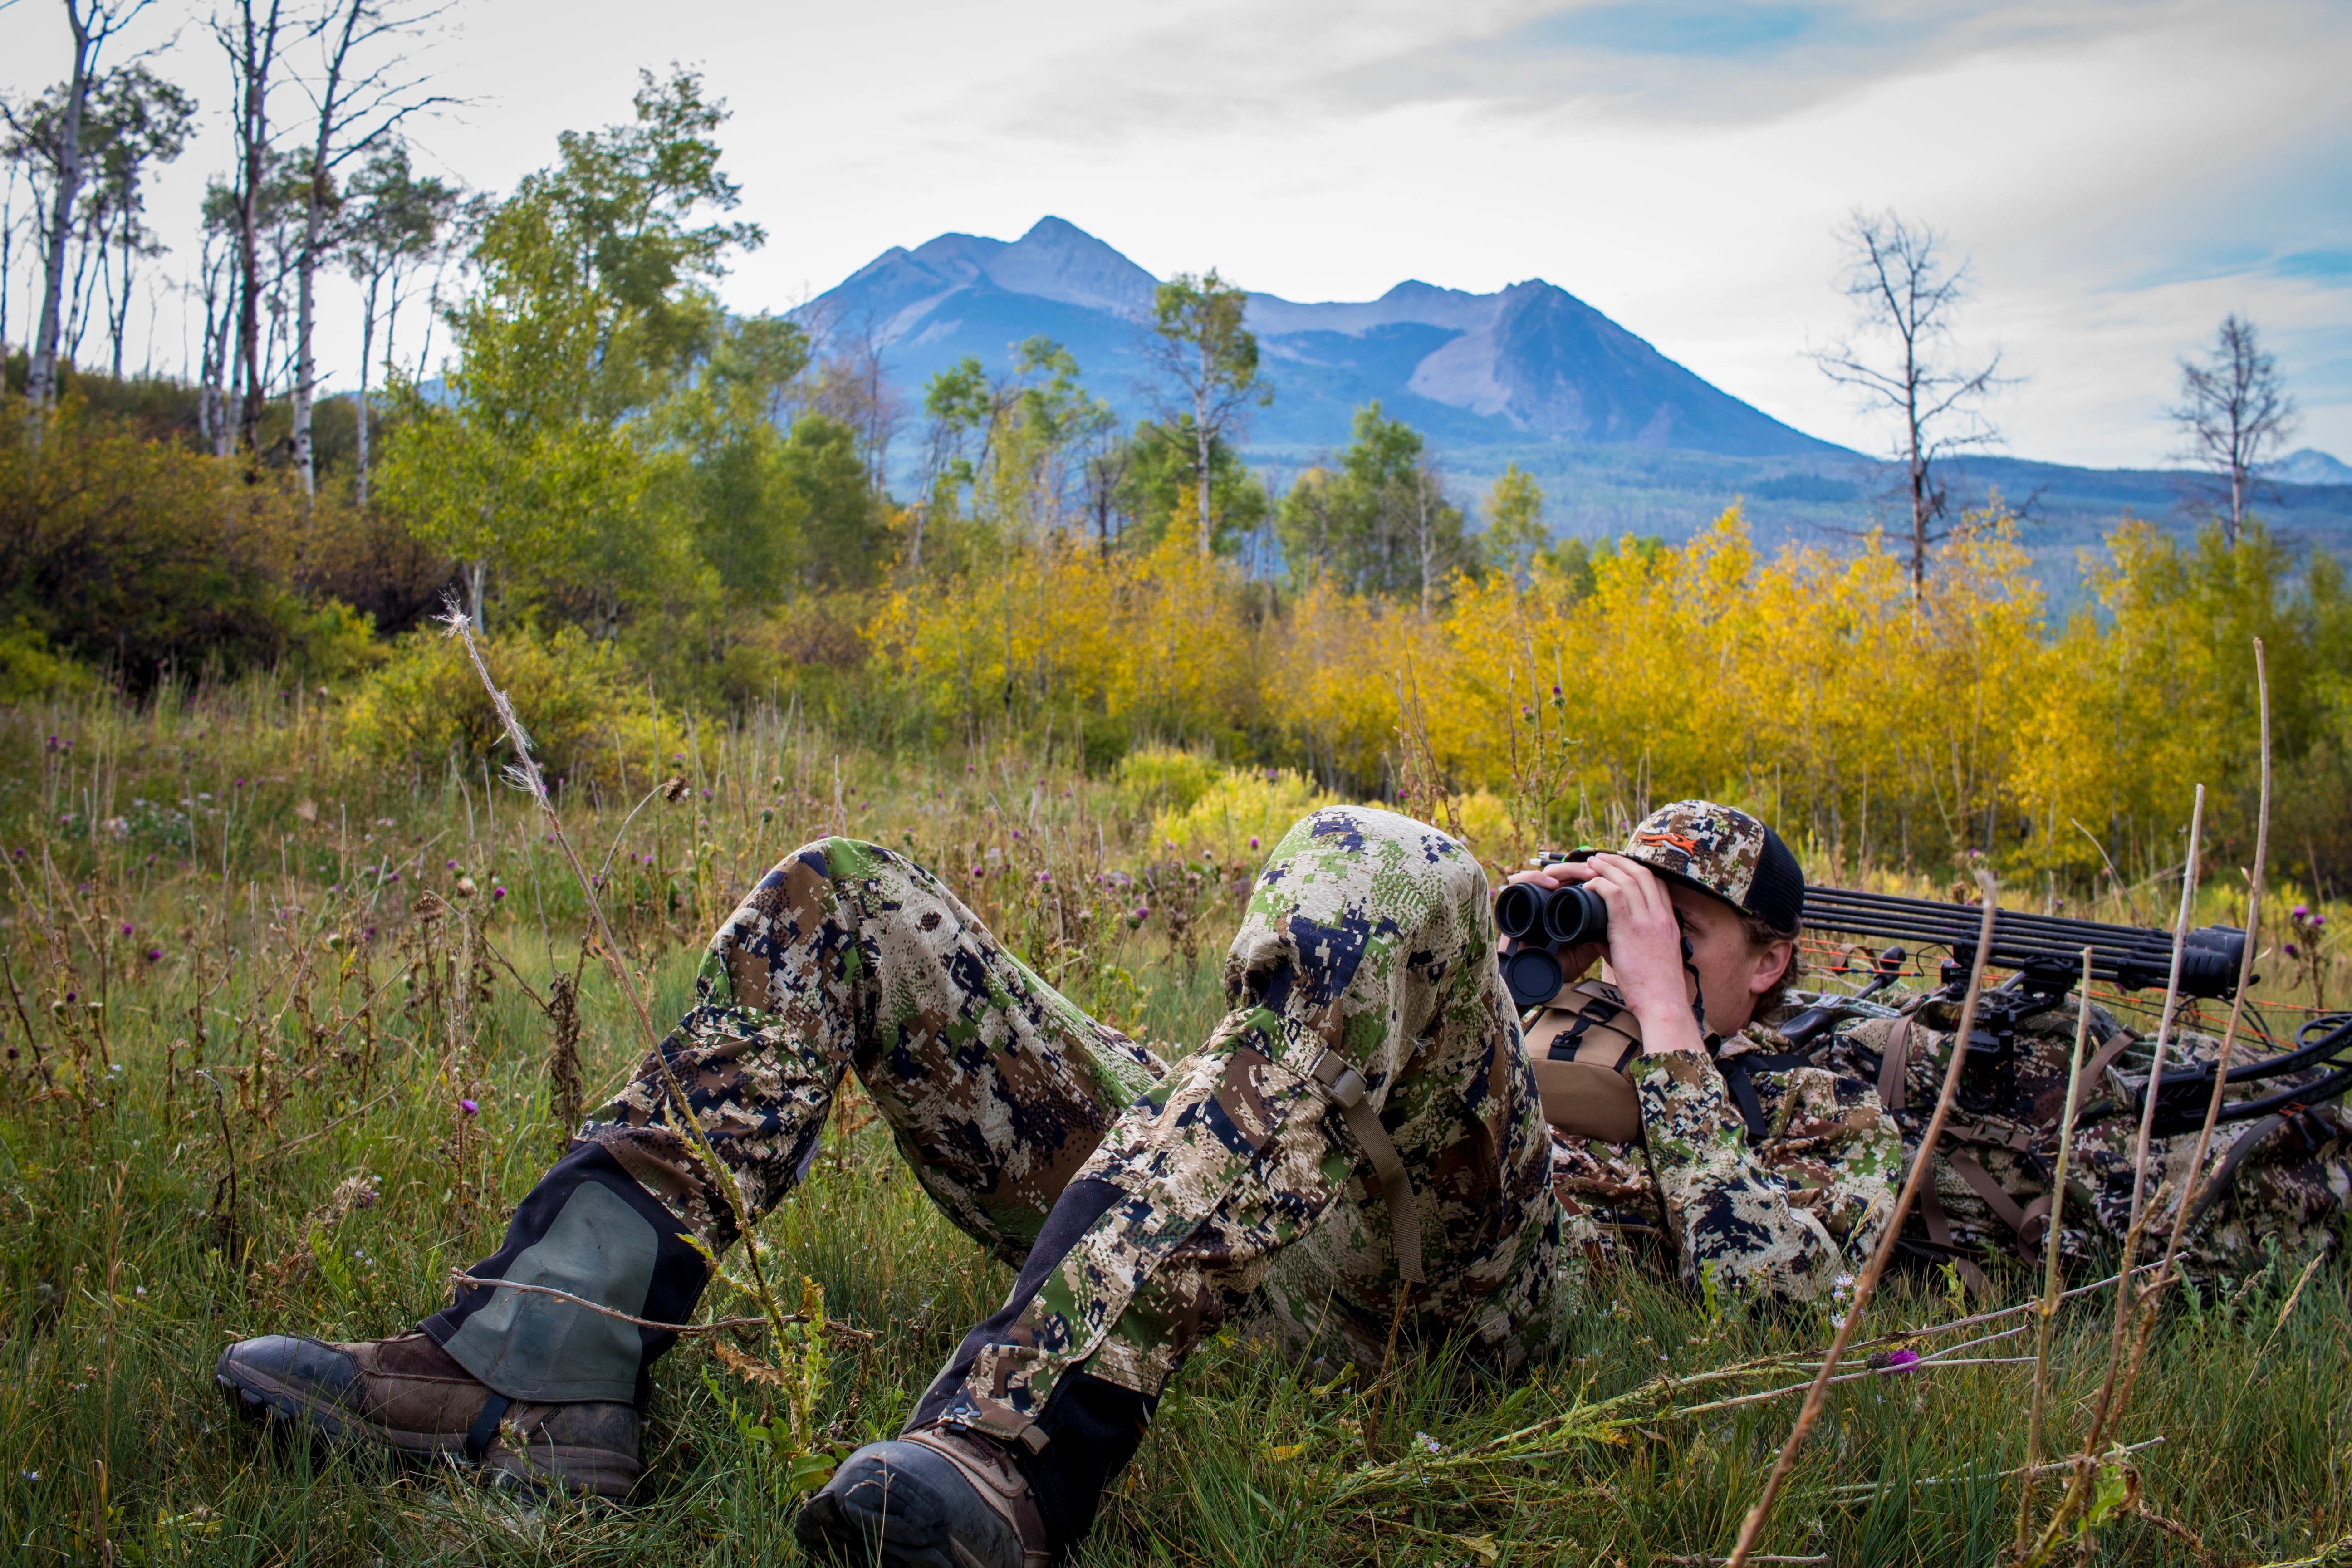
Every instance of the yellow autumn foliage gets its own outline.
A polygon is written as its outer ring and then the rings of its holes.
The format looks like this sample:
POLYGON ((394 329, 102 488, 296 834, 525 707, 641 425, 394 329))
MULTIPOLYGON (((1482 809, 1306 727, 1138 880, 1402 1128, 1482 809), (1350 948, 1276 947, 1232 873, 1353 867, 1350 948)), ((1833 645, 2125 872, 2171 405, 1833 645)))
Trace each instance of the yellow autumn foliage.
MULTIPOLYGON (((1461 827, 1490 861, 1580 836, 1607 836, 1663 801, 1699 794, 1756 809, 1820 861, 1945 864, 1981 850, 2011 868, 2078 871, 2165 852, 2197 781, 2218 784, 2253 745, 2245 630, 2200 583, 2231 581, 2229 561, 2203 563, 2147 525, 2124 525, 2086 565, 2101 609, 2053 630, 2014 528, 1999 519, 1943 548, 1916 603, 1903 563, 1871 539, 1859 549, 1759 552, 1737 507, 1682 548, 1621 548, 1598 559, 1590 595, 1550 576, 1462 578, 1434 613, 1315 586, 1281 594, 1173 538, 1139 557, 1075 544, 1038 546, 1013 569, 897 595, 870 632, 906 687, 941 724, 987 731, 1060 713, 1237 764, 1163 801, 1160 837, 1223 857, 1325 798, 1395 797, 1409 749, 1420 747, 1443 776, 1442 799, 1406 805, 1461 827)), ((1137 777, 1175 765, 1148 751, 1137 777)))

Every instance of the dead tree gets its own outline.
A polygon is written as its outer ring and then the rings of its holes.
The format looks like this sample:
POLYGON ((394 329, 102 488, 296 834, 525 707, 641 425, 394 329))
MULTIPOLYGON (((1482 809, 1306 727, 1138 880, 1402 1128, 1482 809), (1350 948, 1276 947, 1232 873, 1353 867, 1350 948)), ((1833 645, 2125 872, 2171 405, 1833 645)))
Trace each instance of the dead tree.
POLYGON ((341 243, 330 222, 338 206, 335 170, 383 142, 409 117, 448 100, 418 92, 424 79, 406 72, 404 55, 367 65, 367 54, 391 38, 412 37, 443 8, 389 13, 373 0, 331 0, 316 34, 321 42, 320 78, 311 90, 316 127, 307 159, 302 234, 294 259, 297 290, 291 439, 292 458, 307 497, 316 490, 312 432, 317 373, 314 348, 317 271, 341 243))
POLYGON ((149 0, 64 0, 64 8, 74 45, 74 57, 59 121, 54 185, 44 239, 44 281, 35 344, 27 373, 26 395, 28 409, 37 414, 54 400, 68 246, 84 174, 83 120, 99 77, 98 61, 104 46, 148 7, 149 0))
POLYGON ((2000 384, 1999 353, 1973 369, 1956 365, 1950 359, 1953 319, 1967 293, 1968 264, 1948 265, 1943 237, 1925 225, 1913 226, 1894 214, 1854 213, 1837 233, 1847 252, 1842 289, 1855 305, 1857 329, 1867 337, 1892 338, 1882 354, 1849 337, 1810 355, 1830 379, 1857 390, 1866 409, 1892 414, 1897 423, 1890 459, 1904 466, 1910 516, 1911 582, 1915 600, 1923 593, 1927 551, 1952 534, 1952 500, 1937 466, 1957 451, 1997 444, 2001 435, 1976 405, 2000 384))
POLYGON ((2227 542, 2234 547, 2245 525, 2261 467, 2290 437, 2300 419, 2293 398, 2285 393, 2273 356, 2260 348, 2255 325, 2231 312, 2221 324, 2211 353, 2201 366, 2184 356, 2180 359, 2182 403, 2167 411, 2186 437, 2181 458, 2208 468, 2227 487, 2227 511, 2217 513, 2227 542))
POLYGON ((232 129, 237 154, 232 220, 236 260, 234 356, 229 378, 231 395, 237 404, 236 445, 251 455, 257 449, 265 391, 261 335, 260 219, 270 175, 271 132, 268 103, 287 23, 280 0, 234 0, 234 10, 213 17, 209 27, 231 62, 233 83, 232 129))

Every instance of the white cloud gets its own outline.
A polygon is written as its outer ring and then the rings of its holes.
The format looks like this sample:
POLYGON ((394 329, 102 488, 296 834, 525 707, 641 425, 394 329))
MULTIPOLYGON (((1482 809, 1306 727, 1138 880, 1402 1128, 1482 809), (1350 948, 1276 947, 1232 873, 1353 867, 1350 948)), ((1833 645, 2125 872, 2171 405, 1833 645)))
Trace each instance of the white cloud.
MULTIPOLYGON (((1830 229, 1853 205, 1895 205, 1945 230, 1976 262, 1969 334, 2031 378, 1995 409, 2021 454, 2104 464, 2156 461, 2172 443, 2157 413, 2172 394, 2174 355, 2204 342, 2226 309, 2261 322, 2306 409, 2305 441, 2352 454, 2352 278, 2303 257, 2352 254, 2351 12, 2296 0, 1956 5, 1908 0, 1832 5, 1427 4, 1087 4, 751 5, 730 0, 669 14, 609 1, 467 0, 461 37, 432 57, 472 107, 420 132, 434 157, 478 185, 500 188, 552 156, 556 131, 624 118, 637 67, 698 61, 734 109, 726 160, 772 243, 740 263, 726 291, 739 307, 789 306, 885 249, 956 229, 1013 237, 1045 212, 1069 217, 1160 273, 1213 265, 1250 285, 1297 299, 1370 298, 1406 276, 1481 291, 1538 275, 1575 292, 1725 388, 1828 438, 1875 444, 1801 352, 1843 325, 1830 229)), ((0 10, 0 88, 35 89, 63 69, 62 31, 48 10, 0 10)), ((217 125, 159 187, 155 221, 185 265, 203 173, 227 161, 217 125)), ((192 26, 162 65, 217 110, 226 97, 222 63, 192 26)), ((357 342, 348 299, 329 299, 328 364, 347 379, 357 342)), ((168 300, 158 312, 159 361, 176 369, 181 332, 168 300)))

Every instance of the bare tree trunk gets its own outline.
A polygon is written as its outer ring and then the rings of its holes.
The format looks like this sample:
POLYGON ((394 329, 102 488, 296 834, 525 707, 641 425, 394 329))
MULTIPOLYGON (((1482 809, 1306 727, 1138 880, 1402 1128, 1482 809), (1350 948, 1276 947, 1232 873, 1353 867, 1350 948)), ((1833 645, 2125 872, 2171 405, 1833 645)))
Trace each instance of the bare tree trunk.
POLYGON ((480 558, 470 563, 467 568, 471 621, 476 636, 483 635, 485 629, 483 598, 486 562, 480 558))
POLYGON ((306 205, 304 237, 297 258, 298 286, 295 378, 292 399, 292 453, 306 498, 315 500, 316 485, 312 427, 316 367, 313 351, 316 255, 322 215, 319 185, 324 178, 322 158, 313 163, 306 205))
POLYGON ((1433 597, 1433 542, 1430 516, 1428 472, 1424 469, 1416 471, 1421 578, 1421 608, 1424 618, 1431 613, 1433 597))
POLYGON ((28 366, 26 391, 27 410, 37 413, 54 402, 67 253, 73 210, 83 180, 81 131, 86 102, 92 85, 97 47, 105 32, 92 30, 93 15, 86 15, 76 0, 67 0, 66 10, 76 49, 60 135, 59 154, 47 236, 43 292, 34 353, 28 366))
POLYGON ((212 302, 207 301, 207 373, 204 401, 209 414, 207 436, 215 457, 225 461, 235 449, 234 426, 228 401, 236 383, 231 359, 235 318, 228 300, 219 300, 216 315, 212 302))
POLYGON ((1204 559, 1213 553, 1211 462, 1213 434, 1208 425, 1207 396, 1212 370, 1209 350, 1204 340, 1200 352, 1201 363, 1200 387, 1195 395, 1195 426, 1197 454, 1196 477, 1198 490, 1199 525, 1199 551, 1204 559))
POLYGON ((121 247, 120 293, 110 293, 109 331, 111 342, 110 375, 118 383, 122 379, 123 348, 132 286, 134 219, 127 213, 121 247))
POLYGON ((358 392, 355 404, 356 453, 356 502, 362 510, 368 505, 370 475, 369 380, 381 275, 380 271, 370 278, 364 302, 362 344, 358 392))
POLYGON ((279 32, 282 0, 269 0, 266 17, 257 20, 254 0, 241 0, 233 30, 215 27, 236 70, 238 171, 236 230, 238 289, 234 386, 240 397, 236 441, 249 455, 257 450, 264 397, 259 289, 258 220, 263 186, 268 177, 268 130, 267 99, 279 32))
POLYGON ((348 0, 342 10, 341 26, 330 57, 324 89, 319 100, 319 120, 306 188, 303 239, 297 257, 298 291, 296 369, 292 412, 293 457, 307 498, 315 498, 316 481, 312 426, 316 375, 314 349, 315 279, 331 185, 331 145, 336 129, 345 70, 365 0, 348 0))
POLYGON ((13 288, 13 265, 16 226, 14 209, 17 171, 11 163, 5 198, 0 196, 0 358, 5 358, 8 343, 8 307, 13 288))

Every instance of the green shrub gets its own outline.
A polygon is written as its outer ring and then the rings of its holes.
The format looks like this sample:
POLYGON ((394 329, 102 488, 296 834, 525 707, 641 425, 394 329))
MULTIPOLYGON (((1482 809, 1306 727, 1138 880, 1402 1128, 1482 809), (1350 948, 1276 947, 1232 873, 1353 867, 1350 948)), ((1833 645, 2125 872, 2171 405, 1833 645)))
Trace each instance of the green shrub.
POLYGON ((1254 863, 1302 816, 1341 800, 1295 770, 1252 769, 1224 773, 1183 807, 1162 810, 1154 820, 1153 837, 1188 853, 1203 852, 1220 860, 1254 863))
POLYGON ((383 664, 391 656, 390 649, 376 638, 373 617, 331 598, 308 613, 291 629, 288 659, 295 672, 310 680, 341 679, 383 664))
MULTIPOLYGON (((524 631, 484 639, 483 651, 491 673, 511 701, 551 783, 623 787, 670 770, 687 745, 680 726, 666 712, 657 728, 649 695, 619 649, 567 626, 545 640, 524 631)), ((362 679, 346 716, 346 740, 359 752, 385 761, 436 767, 453 756, 470 773, 515 760, 495 710, 460 643, 434 629, 402 638, 382 668, 362 679)))
POLYGON ((88 669, 50 651, 47 638, 38 629, 21 624, 0 628, 0 701, 16 702, 88 689, 93 684, 88 669))
POLYGON ((1179 813, 1187 810, 1223 775, 1226 770, 1207 755, 1156 744, 1131 751, 1120 762, 1117 774, 1120 796, 1133 810, 1158 807, 1179 813))
POLYGON ((169 442, 142 439, 131 420, 90 413, 71 397, 56 411, 28 421, 20 403, 0 407, 0 616, 42 635, 48 647, 110 670, 127 688, 143 692, 173 672, 235 672, 305 659, 311 645, 323 637, 329 663, 349 657, 349 627, 331 616, 324 624, 292 577, 297 564, 337 503, 322 497, 313 505, 283 473, 254 473, 169 442))

